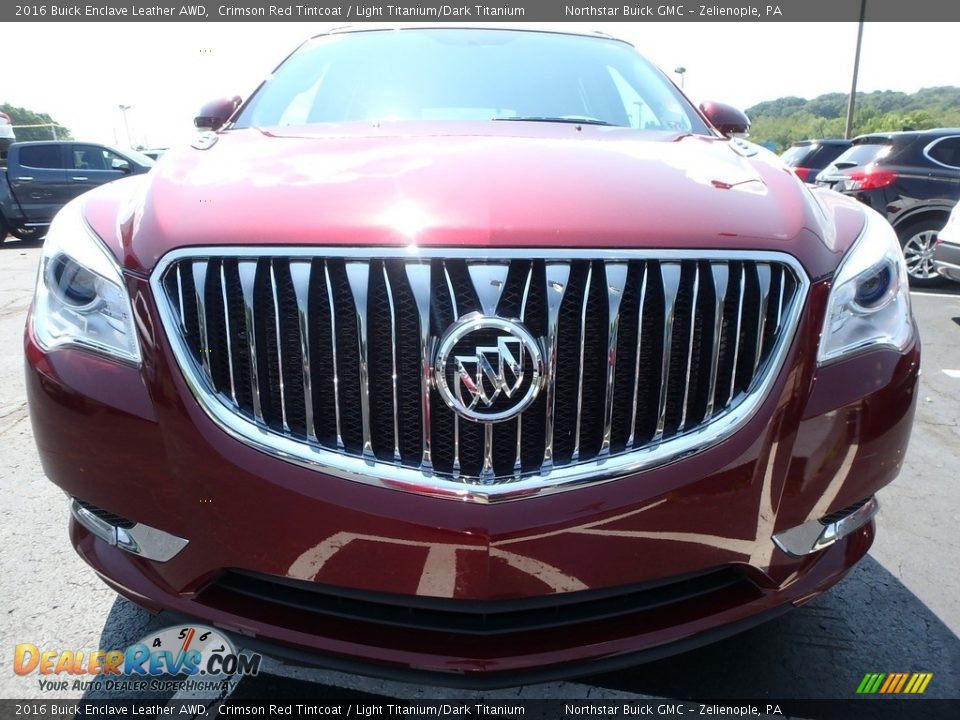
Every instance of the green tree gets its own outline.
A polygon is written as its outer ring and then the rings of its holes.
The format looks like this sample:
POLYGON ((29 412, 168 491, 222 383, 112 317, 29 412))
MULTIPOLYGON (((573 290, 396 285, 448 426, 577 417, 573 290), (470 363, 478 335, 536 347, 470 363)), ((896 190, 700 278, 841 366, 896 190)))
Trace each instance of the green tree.
POLYGON ((72 139, 72 135, 69 129, 56 122, 49 114, 36 112, 20 107, 16 107, 8 103, 0 104, 0 110, 8 115, 15 128, 16 137, 18 141, 61 139, 72 139), (21 126, 35 126, 38 125, 46 127, 18 127, 21 126))

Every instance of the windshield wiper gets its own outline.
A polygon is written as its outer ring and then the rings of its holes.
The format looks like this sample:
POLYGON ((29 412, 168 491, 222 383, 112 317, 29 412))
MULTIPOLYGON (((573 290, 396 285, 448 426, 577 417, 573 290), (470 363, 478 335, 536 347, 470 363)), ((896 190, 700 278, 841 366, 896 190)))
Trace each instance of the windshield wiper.
POLYGON ((616 126, 615 124, 602 120, 588 117, 566 116, 555 117, 547 116, 518 116, 514 117, 495 117, 490 119, 497 121, 530 122, 543 122, 609 126, 616 126))

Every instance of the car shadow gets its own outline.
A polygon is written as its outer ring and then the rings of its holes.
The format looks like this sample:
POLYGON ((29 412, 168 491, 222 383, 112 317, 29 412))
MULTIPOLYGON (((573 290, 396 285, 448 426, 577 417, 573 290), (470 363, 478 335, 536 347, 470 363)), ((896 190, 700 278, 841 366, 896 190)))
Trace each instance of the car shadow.
MULTIPOLYGON (((690 652, 613 673, 576 678, 571 681, 592 685, 591 699, 603 700, 605 689, 677 700, 716 699, 744 700, 833 699, 857 700, 856 689, 867 672, 933 672, 933 677, 919 703, 938 698, 960 698, 960 639, 918 598, 869 555, 843 581, 818 599, 773 621, 736 636, 690 652)), ((243 678, 235 688, 234 698, 319 699, 394 695, 401 699, 417 696, 420 686, 372 681, 353 690, 324 684, 325 672, 316 670, 318 683, 266 675, 243 678)), ((100 649, 123 648, 164 626, 157 618, 118 597, 101 634, 100 649)), ((171 693, 145 693, 90 691, 84 699, 169 697, 171 693)), ((848 715, 827 712, 804 714, 810 718, 863 717, 867 714, 848 715)), ((476 696, 444 688, 441 697, 476 696)), ((544 697, 560 696, 544 687, 544 697)), ((490 694, 505 698, 503 690, 490 694)))

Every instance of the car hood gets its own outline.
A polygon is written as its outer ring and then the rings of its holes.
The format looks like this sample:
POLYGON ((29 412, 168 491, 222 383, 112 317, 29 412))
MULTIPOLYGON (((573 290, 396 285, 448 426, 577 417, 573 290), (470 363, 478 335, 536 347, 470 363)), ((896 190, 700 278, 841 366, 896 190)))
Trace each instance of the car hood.
POLYGON ((713 138, 571 124, 486 123, 481 126, 457 125, 457 132, 426 126, 285 128, 281 132, 250 129, 220 133, 208 149, 189 148, 167 154, 150 173, 120 224, 123 263, 131 269, 150 270, 169 249, 200 245, 295 245, 539 247, 766 249, 806 254, 797 244, 830 244, 809 190, 770 153, 748 143, 713 138))

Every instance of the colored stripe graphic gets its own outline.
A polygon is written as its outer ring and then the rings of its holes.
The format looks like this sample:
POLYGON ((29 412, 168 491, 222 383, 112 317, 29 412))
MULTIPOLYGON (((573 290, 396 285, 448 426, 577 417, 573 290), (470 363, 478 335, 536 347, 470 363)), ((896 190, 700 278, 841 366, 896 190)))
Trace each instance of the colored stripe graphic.
POLYGON ((923 694, 933 677, 933 673, 866 673, 856 689, 856 694, 923 694))

